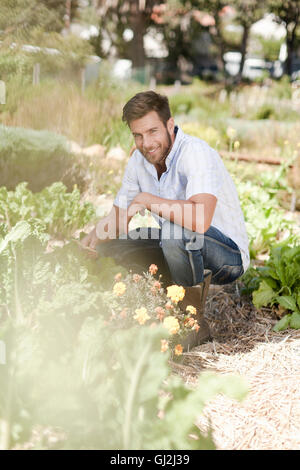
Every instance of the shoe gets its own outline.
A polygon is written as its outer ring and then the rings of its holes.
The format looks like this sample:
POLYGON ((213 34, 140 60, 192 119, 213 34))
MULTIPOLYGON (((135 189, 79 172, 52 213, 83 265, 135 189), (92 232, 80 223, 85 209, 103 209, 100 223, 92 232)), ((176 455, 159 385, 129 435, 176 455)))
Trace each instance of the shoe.
POLYGON ((204 318, 205 304, 209 288, 212 272, 209 270, 204 270, 204 280, 200 284, 190 287, 185 287, 185 296, 179 305, 182 312, 185 312, 188 305, 192 305, 196 308, 197 312, 195 319, 200 327, 198 331, 194 330, 187 333, 180 341, 184 351, 188 351, 197 346, 211 340, 211 335, 208 323, 204 318))

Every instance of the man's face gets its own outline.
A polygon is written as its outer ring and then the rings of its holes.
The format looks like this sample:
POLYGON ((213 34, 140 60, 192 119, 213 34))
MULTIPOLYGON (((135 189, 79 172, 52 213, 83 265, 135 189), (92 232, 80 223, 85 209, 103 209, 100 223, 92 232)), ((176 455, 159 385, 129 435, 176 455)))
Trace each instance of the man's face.
POLYGON ((130 128, 135 140, 136 147, 150 163, 154 165, 163 166, 165 160, 171 149, 175 139, 174 134, 174 121, 172 117, 166 122, 166 127, 159 117, 156 111, 151 111, 143 117, 130 122, 130 128))

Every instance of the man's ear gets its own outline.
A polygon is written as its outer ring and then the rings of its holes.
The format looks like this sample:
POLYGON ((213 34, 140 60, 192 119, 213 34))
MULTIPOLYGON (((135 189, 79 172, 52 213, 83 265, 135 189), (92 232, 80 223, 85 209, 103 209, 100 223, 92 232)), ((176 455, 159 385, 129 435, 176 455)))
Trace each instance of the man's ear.
POLYGON ((170 117, 168 121, 167 122, 167 128, 171 136, 172 134, 173 136, 175 126, 175 122, 173 117, 170 117))

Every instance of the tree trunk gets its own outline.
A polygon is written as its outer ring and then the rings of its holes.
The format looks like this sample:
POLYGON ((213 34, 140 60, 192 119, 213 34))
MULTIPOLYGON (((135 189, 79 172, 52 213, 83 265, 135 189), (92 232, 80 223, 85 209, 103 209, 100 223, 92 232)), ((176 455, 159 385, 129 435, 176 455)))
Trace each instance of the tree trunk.
POLYGON ((144 44, 143 40, 146 33, 145 15, 143 11, 136 11, 132 17, 130 27, 134 33, 134 37, 130 43, 131 52, 130 56, 133 64, 133 68, 140 68, 145 66, 146 57, 145 55, 144 44))
POLYGON ((237 78, 239 83, 242 79, 242 75, 245 61, 247 49, 249 33, 249 26, 244 25, 241 48, 241 59, 240 66, 237 78))
POLYGON ((298 21, 296 21, 292 31, 289 32, 288 28, 286 28, 286 32, 287 52, 287 58, 285 64, 285 71, 290 77, 292 74, 292 60, 296 35, 296 29, 298 21))

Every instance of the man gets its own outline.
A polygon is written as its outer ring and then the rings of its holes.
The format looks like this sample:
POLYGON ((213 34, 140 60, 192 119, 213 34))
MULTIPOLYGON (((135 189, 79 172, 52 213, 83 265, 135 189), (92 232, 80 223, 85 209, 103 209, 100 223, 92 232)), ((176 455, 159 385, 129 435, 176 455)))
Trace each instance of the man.
POLYGON ((151 91, 136 94, 123 108, 123 119, 128 125, 134 137, 136 148, 128 162, 121 187, 116 197, 110 214, 99 222, 93 230, 82 241, 83 247, 95 249, 103 256, 112 256, 117 263, 137 271, 145 271, 150 264, 157 264, 166 282, 181 285, 186 288, 185 303, 192 303, 198 310, 199 334, 187 343, 189 347, 207 341, 210 337, 208 326, 203 317, 203 291, 205 272, 211 272, 213 284, 224 284, 232 282, 242 275, 249 265, 248 240, 243 216, 234 184, 217 152, 208 146, 204 141, 186 134, 175 124, 170 112, 168 98, 151 91), (147 208, 159 222, 160 229, 146 228, 128 232, 128 224, 133 216, 147 208))

